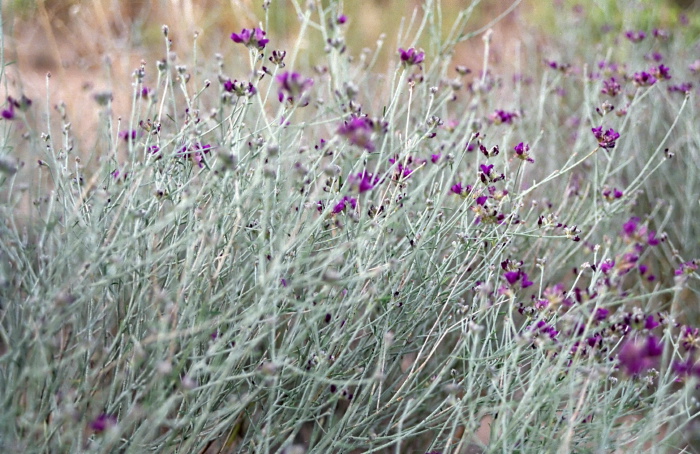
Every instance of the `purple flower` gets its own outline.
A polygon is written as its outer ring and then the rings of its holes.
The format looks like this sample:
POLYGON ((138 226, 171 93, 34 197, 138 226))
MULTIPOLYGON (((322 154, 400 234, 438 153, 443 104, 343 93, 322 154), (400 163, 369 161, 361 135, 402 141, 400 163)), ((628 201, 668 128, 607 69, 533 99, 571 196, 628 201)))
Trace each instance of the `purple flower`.
POLYGON ((494 164, 485 165, 487 164, 480 164, 480 171, 479 176, 482 182, 485 183, 489 182, 494 182, 505 178, 504 174, 497 175, 493 170, 494 164))
POLYGON ((509 112, 499 109, 494 111, 490 116, 489 114, 489 119, 495 124, 500 124, 504 123, 508 124, 512 124, 513 120, 519 116, 516 112, 509 112))
POLYGON ((660 325, 660 323, 656 321, 653 315, 648 315, 645 320, 644 328, 648 330, 652 330, 660 325))
POLYGON ((658 52, 654 52, 652 53, 647 55, 646 54, 644 58, 648 60, 651 60, 655 62, 659 62, 663 60, 663 54, 662 54, 658 52))
POLYGON ((633 74, 633 80, 634 84, 643 87, 647 86, 651 86, 655 84, 657 80, 653 75, 643 71, 633 74))
POLYGON ((257 91, 253 84, 249 82, 240 81, 240 82, 236 80, 232 81, 229 79, 223 83, 223 87, 226 92, 232 93, 239 97, 245 96, 249 97, 255 95, 257 91))
POLYGON ((691 375, 695 376, 696 378, 700 378, 700 366, 692 356, 688 356, 685 360, 682 361, 674 360, 672 364, 672 369, 679 377, 675 380, 679 381, 683 381, 683 379, 691 375))
POLYGON ((700 72, 700 59, 696 60, 688 66, 688 68, 692 73, 696 73, 700 72))
POLYGON ((347 121, 337 129, 337 134, 346 138, 353 144, 363 148, 369 152, 373 152, 375 150, 375 146, 371 139, 371 137, 373 130, 369 120, 365 117, 354 117, 349 121, 347 121))
POLYGON ((618 359, 623 370, 630 376, 641 373, 656 366, 658 357, 660 357, 663 351, 663 347, 656 336, 650 335, 645 341, 637 340, 627 340, 618 353, 618 359))
POLYGON ((640 219, 637 217, 633 217, 623 224, 622 233, 622 238, 629 242, 635 242, 639 244, 646 244, 650 246, 657 246, 661 241, 656 237, 656 232, 647 228, 646 226, 640 224, 640 219))
POLYGON ((615 261, 611 260, 612 259, 608 259, 601 263, 600 268, 601 272, 605 274, 607 274, 613 269, 615 265, 615 261))
POLYGON ((0 114, 3 118, 7 120, 11 120, 15 118, 14 108, 14 104, 9 104, 8 108, 2 110, 0 114))
POLYGON ((692 351, 697 349, 700 344, 700 329, 687 325, 683 325, 681 329, 681 333, 680 342, 683 347, 686 351, 692 351))
POLYGON ((418 65, 424 61, 425 54, 421 51, 419 52, 414 48, 410 48, 407 50, 402 49, 404 48, 399 48, 398 50, 400 57, 401 62, 407 65, 407 66, 418 65))
POLYGON ((521 277, 523 273, 519 270, 512 270, 504 273, 503 276, 510 285, 514 285, 521 277))
POLYGON ((23 111, 27 110, 31 105, 32 101, 24 95, 22 95, 19 101, 10 96, 7 97, 7 102, 8 104, 6 109, 4 109, 0 112, 0 116, 7 120, 11 120, 15 118, 15 108, 23 111))
POLYGON ((620 134, 615 131, 611 128, 604 132, 603 133, 602 126, 591 129, 601 148, 608 149, 614 148, 616 144, 616 140, 620 138, 620 134))
POLYGON ((656 38, 665 40, 669 38, 670 34, 667 30, 656 28, 655 27, 652 31, 652 35, 656 38))
POLYGON ((627 222, 623 224, 623 236, 628 239, 632 237, 636 231, 640 221, 639 217, 631 217, 627 222))
POLYGON ((490 175, 492 170, 494 166, 493 164, 485 165, 487 164, 481 164, 480 167, 481 172, 485 175, 488 176, 490 175))
POLYGON ((253 29, 243 29, 240 34, 234 33, 231 34, 231 38, 234 42, 243 44, 250 48, 256 48, 260 50, 264 49, 265 45, 270 41, 265 38, 266 32, 259 28, 255 28, 253 29))
POLYGON ((356 184, 360 193, 363 193, 370 190, 374 188, 378 182, 378 177, 374 177, 366 171, 362 171, 355 175, 350 177, 349 180, 354 184, 356 184))
POLYGON ((529 151, 530 149, 529 145, 521 142, 513 148, 516 153, 516 156, 520 159, 528 162, 535 163, 534 159, 530 157, 529 151))
POLYGON ((650 73, 658 80, 667 80, 671 79, 670 71, 669 68, 662 64, 657 67, 653 67, 650 69, 650 73))
POLYGON ((547 323, 543 320, 539 320, 536 324, 529 327, 529 330, 535 331, 539 334, 543 334, 547 336, 553 341, 559 333, 553 326, 547 323))
POLYGON ((679 268, 674 271, 674 275, 677 276, 689 275, 695 273, 698 269, 698 264, 696 260, 692 260, 681 264, 679 268))
POLYGON ((136 130, 124 130, 119 133, 119 137, 126 142, 128 142, 132 141, 136 139, 136 134, 137 134, 136 130))
POLYGON ((116 416, 104 413, 102 413, 89 423, 89 428, 97 433, 101 433, 110 428, 116 426, 117 422, 116 416))
POLYGON ((452 185, 450 189, 451 192, 456 194, 459 195, 463 194, 464 191, 465 193, 465 188, 461 183, 457 183, 453 185, 452 185))
POLYGON ((177 156, 186 159, 190 159, 200 168, 204 168, 204 155, 210 152, 213 147, 209 144, 196 143, 190 146, 184 145, 177 154, 177 156))
POLYGON ((534 282, 530 281, 526 273, 525 273, 520 270, 514 270, 505 272, 503 276, 506 280, 511 286, 520 281, 522 288, 530 287, 534 282))
POLYGON ((352 209, 355 209, 357 205, 357 199, 349 196, 344 196, 334 207, 332 211, 334 214, 338 214, 344 211, 349 204, 352 209))
POLYGON ((336 23, 340 25, 345 24, 347 21, 347 16, 343 14, 342 14, 338 16, 336 20, 336 23))
POLYGON ((667 89, 670 93, 676 92, 680 93, 684 95, 692 90, 693 84, 689 82, 685 82, 687 83, 683 83, 676 85, 669 86, 667 89))
POLYGON ((550 68, 564 73, 568 71, 571 67, 571 65, 567 63, 559 63, 553 60, 546 60, 545 58, 545 64, 550 68))
POLYGON ((608 187, 606 187, 602 192, 603 197, 608 201, 611 201, 622 198, 623 194, 624 195, 623 191, 616 189, 618 188, 613 188, 612 190, 608 187))
POLYGON ((638 31, 628 30, 630 31, 625 32, 625 37, 632 42, 635 43, 641 42, 646 36, 645 32, 640 30, 638 31))
POLYGON ((293 72, 285 72, 277 76, 277 81, 280 85, 280 89, 278 93, 278 98, 281 103, 285 98, 289 101, 293 103, 296 97, 302 96, 313 84, 313 80, 309 78, 304 79, 299 73, 293 72))
POLYGON ((601 89, 601 93, 613 97, 620 93, 621 87, 614 77, 612 77, 608 80, 603 80, 603 88, 601 89))
POLYGON ((609 314, 609 310, 604 308, 598 308, 595 313, 595 317, 594 315, 595 320, 599 322, 605 320, 609 314))
POLYGON ((437 164, 439 161, 442 155, 439 153, 435 154, 431 154, 431 156, 430 160, 433 164, 437 164))

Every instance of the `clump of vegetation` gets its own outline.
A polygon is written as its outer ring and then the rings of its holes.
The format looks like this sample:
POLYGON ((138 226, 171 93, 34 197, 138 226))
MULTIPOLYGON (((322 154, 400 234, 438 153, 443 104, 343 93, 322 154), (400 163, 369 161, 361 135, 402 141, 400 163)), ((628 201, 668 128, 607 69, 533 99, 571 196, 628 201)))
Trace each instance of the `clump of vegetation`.
POLYGON ((429 1, 405 26, 404 41, 384 75, 375 70, 377 48, 351 56, 343 36, 353 20, 333 1, 299 6, 300 33, 295 48, 281 48, 264 22, 230 34, 230 46, 220 56, 202 56, 185 66, 172 55, 166 25, 164 59, 134 69, 130 117, 114 119, 111 91, 94 95, 101 124, 93 153, 75 149, 69 114, 38 93, 13 93, 2 108, 0 169, 0 395, 0 446, 3 452, 466 452, 583 452, 693 449, 696 444, 699 329, 697 224, 700 162, 696 85, 700 67, 682 27, 607 30, 596 44, 580 39, 577 46, 548 45, 546 58, 533 52, 515 75, 504 77, 488 66, 492 32, 478 29, 469 34, 472 6, 444 24, 439 2, 429 1), (485 56, 482 68, 468 68, 451 57, 455 44, 482 37, 485 56), (304 37, 318 33, 326 44, 320 66, 299 64, 304 37), (231 64, 232 53, 248 60, 247 69, 231 64))

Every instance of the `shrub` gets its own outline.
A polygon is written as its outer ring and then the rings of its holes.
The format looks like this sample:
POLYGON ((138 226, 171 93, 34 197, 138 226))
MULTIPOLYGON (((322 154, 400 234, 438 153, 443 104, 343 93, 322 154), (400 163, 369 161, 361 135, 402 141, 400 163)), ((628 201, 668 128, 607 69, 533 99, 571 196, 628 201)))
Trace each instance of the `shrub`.
MULTIPOLYGON (((401 43, 386 74, 376 74, 366 58, 352 60, 342 38, 353 20, 331 5, 303 11, 301 33, 319 33, 326 39, 325 64, 310 69, 296 61, 300 49, 278 49, 274 32, 255 27, 232 33, 229 51, 250 56, 248 70, 228 74, 226 58, 184 67, 165 59, 134 70, 131 117, 115 123, 110 109, 114 94, 98 93, 103 154, 84 164, 73 147, 70 119, 61 109, 55 119, 32 92, 9 97, 2 112, 0 318, 1 446, 5 452, 459 452, 474 444, 488 451, 524 452, 640 450, 655 445, 667 450, 688 448, 695 441, 683 433, 696 422, 698 322, 692 303, 697 300, 698 133, 697 102, 691 84, 698 75, 680 27, 663 33, 618 30, 615 46, 548 47, 557 59, 534 53, 516 77, 505 78, 486 66, 471 72, 449 58, 457 42, 481 33, 465 34, 471 8, 456 17, 452 33, 443 41, 439 2, 426 2, 420 22, 409 27, 426 47, 401 43)), ((492 34, 483 35, 487 58, 492 34)))

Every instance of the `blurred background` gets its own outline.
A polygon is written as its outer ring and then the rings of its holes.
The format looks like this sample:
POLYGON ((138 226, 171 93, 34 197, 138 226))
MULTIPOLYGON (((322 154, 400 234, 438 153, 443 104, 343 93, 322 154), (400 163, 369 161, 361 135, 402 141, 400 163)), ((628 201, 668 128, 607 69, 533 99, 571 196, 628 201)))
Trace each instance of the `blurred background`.
MULTIPOLYGON (((247 54, 231 42, 229 35, 247 27, 262 26, 267 30, 272 49, 290 49, 294 47, 300 24, 298 14, 309 4, 333 5, 337 12, 349 16, 345 27, 347 53, 357 56, 366 48, 376 49, 379 36, 385 36, 377 71, 384 69, 399 47, 420 46, 428 41, 411 42, 413 35, 405 30, 413 13, 419 20, 425 0, 267 0, 93 0, 4 0, 2 4, 4 49, 7 66, 1 95, 26 96, 46 104, 47 73, 51 74, 48 90, 50 106, 64 101, 78 138, 94 129, 97 118, 94 94, 105 90, 114 92, 114 114, 127 116, 130 108, 132 73, 143 62, 147 71, 146 84, 155 79, 155 61, 165 58, 165 46, 161 26, 167 23, 177 64, 193 65, 195 49, 199 68, 215 71, 214 54, 221 53, 228 64, 226 71, 233 77, 246 78, 247 54), (401 30, 406 39, 398 39, 401 30)), ((586 44, 566 42, 565 29, 572 26, 588 28, 593 43, 601 33, 637 28, 650 30, 652 23, 672 27, 681 19, 699 30, 698 9, 699 0, 665 0, 639 1, 639 14, 620 11, 617 0, 576 1, 572 0, 487 0, 483 1, 441 0, 444 35, 448 32, 459 10, 475 5, 465 32, 484 30, 493 19, 503 16, 493 27, 494 32, 489 66, 496 71, 511 72, 517 55, 531 58, 539 52, 549 36, 557 36, 561 46, 586 44)), ((483 46, 480 34, 456 47, 452 65, 464 64, 476 73, 482 68, 483 46)), ((298 63, 314 65, 313 59, 322 54, 324 43, 319 33, 311 33, 301 43, 306 60, 298 63)))

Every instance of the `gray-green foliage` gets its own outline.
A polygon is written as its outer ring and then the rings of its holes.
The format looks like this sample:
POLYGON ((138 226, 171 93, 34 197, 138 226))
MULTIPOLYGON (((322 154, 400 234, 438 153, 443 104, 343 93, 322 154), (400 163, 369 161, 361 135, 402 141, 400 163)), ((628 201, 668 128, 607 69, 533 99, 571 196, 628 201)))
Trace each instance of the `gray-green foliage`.
MULTIPOLYGON (((483 441, 474 436, 482 423, 491 435, 483 450, 498 452, 595 452, 658 446, 660 450, 684 446, 680 432, 696 411, 692 382, 678 384, 669 363, 681 354, 672 322, 661 327, 667 348, 660 366, 637 378, 626 377, 606 358, 623 340, 612 334, 610 351, 587 355, 569 353, 596 328, 596 309, 662 311, 667 318, 685 316, 678 306, 698 296, 672 279, 675 266, 698 255, 694 219, 697 214, 697 98, 668 93, 659 85, 635 92, 625 117, 598 117, 600 81, 544 69, 537 58, 520 69, 536 78, 532 85, 501 80, 491 73, 454 81, 450 48, 468 36, 470 8, 454 20, 454 32, 443 42, 440 2, 426 1, 422 12, 403 29, 405 37, 427 36, 431 48, 421 69, 396 64, 385 76, 374 74, 371 53, 354 60, 330 46, 323 72, 294 64, 298 48, 290 51, 285 70, 250 51, 251 70, 269 67, 253 96, 232 97, 224 93, 225 68, 212 61, 181 69, 168 65, 135 73, 132 117, 116 125, 107 104, 101 108, 103 153, 92 167, 76 165, 67 117, 41 109, 41 99, 14 121, 3 121, 3 158, 27 161, 17 174, 0 173, 2 221, 0 225, 0 331, 4 353, 0 358, 0 445, 5 452, 275 452, 294 447, 311 452, 455 452, 483 441), (667 242, 643 253, 660 278, 654 284, 635 274, 612 288, 595 265, 627 252, 630 245, 617 235, 625 219, 651 213, 650 226, 668 230, 676 250, 667 242), (359 111, 387 124, 371 135, 377 150, 370 154, 335 134, 341 124, 359 111), (292 68, 315 80, 307 105, 278 103, 275 75, 292 68), (559 282, 569 298, 576 287, 597 295, 563 310, 522 311, 559 282), (504 284, 502 261, 520 261, 535 285, 524 288, 504 284), (589 128, 604 123, 623 134, 615 150, 600 150, 589 128), (44 114, 55 116, 20 139, 13 126, 44 114), (531 144, 535 165, 516 158, 511 149, 520 141, 531 144), (483 184, 478 166, 488 161, 504 181, 483 184), (519 113, 513 124, 488 121, 495 108, 519 113), (372 189, 358 193, 357 174, 366 170, 375 176, 372 189), (609 203, 601 195, 604 186, 626 188, 624 197, 609 203), (101 432, 90 425, 101 413, 115 418, 116 424, 101 432), (478 211, 477 196, 486 194, 498 216, 478 211), (556 340, 532 328, 539 322, 558 327, 556 340), (357 206, 334 212, 343 196, 355 197, 357 206), (156 81, 150 99, 139 99, 146 80, 156 81), (136 140, 121 141, 118 129, 140 131, 136 140), (499 154, 487 159, 477 147, 500 146, 499 154), (449 189, 459 182, 474 188, 457 195, 449 189), (413 168, 409 176, 396 171, 400 162, 413 168), (678 150, 669 164, 662 149, 678 150), (149 130, 138 126, 148 120, 157 125, 149 130), (567 97, 554 92, 565 85, 567 97)), ((338 3, 312 10, 299 7, 302 33, 341 36, 343 28, 332 24, 338 3)), ((594 72, 598 56, 580 48, 562 50, 562 58, 594 72)), ((680 74, 689 55, 672 40, 666 49, 668 65, 680 74)), ((641 54, 629 57, 629 64, 647 68, 641 54)), ((238 44, 231 52, 249 52, 238 44)))

